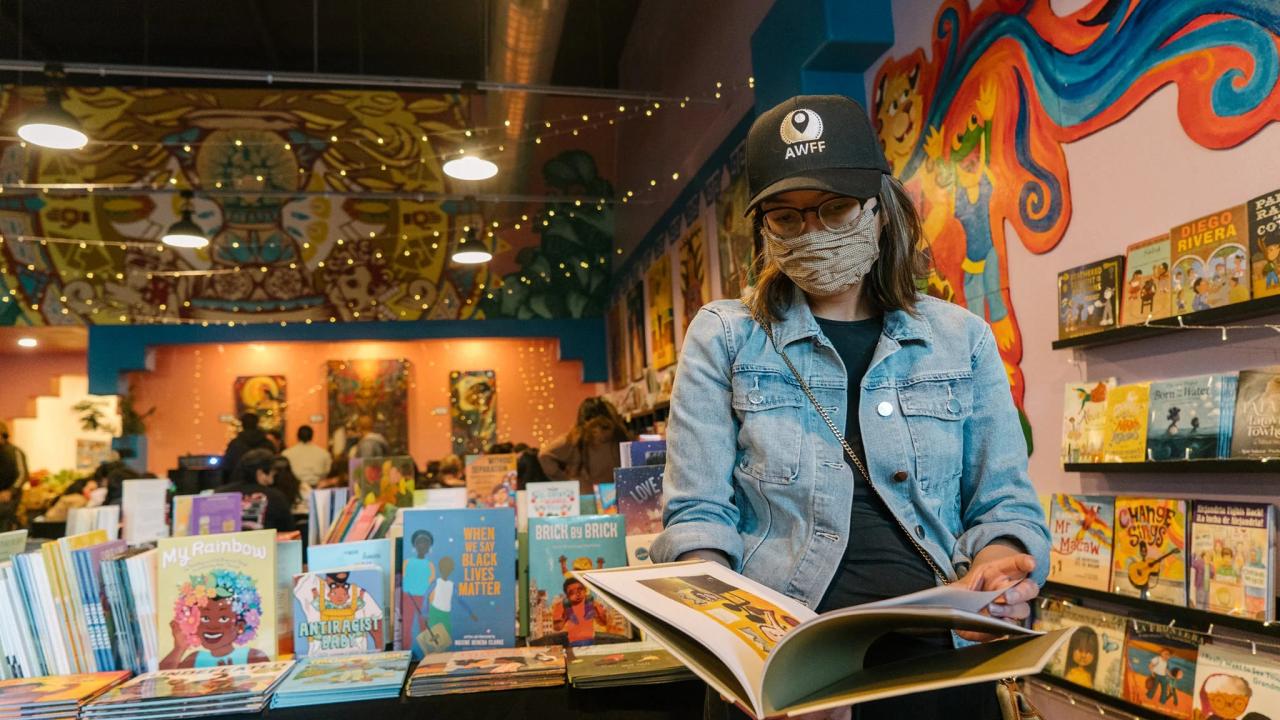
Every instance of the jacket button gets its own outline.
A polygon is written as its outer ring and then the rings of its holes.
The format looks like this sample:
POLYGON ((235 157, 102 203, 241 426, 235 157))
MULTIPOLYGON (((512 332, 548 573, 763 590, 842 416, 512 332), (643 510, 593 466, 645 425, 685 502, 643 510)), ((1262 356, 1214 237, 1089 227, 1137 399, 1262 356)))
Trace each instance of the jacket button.
POLYGON ((922 525, 917 525, 915 529, 916 535, 923 540, 925 533, 924 529, 922 525))
POLYGON ((877 406, 877 413, 882 417, 889 417, 893 412, 893 405, 886 401, 882 401, 877 406))
POLYGON ((899 470, 892 475, 892 479, 897 482, 901 482, 906 481, 909 477, 908 472, 901 470, 899 470))
POLYGON ((753 391, 748 395, 748 399, 751 404, 761 404, 763 401, 763 397, 758 391, 753 391))

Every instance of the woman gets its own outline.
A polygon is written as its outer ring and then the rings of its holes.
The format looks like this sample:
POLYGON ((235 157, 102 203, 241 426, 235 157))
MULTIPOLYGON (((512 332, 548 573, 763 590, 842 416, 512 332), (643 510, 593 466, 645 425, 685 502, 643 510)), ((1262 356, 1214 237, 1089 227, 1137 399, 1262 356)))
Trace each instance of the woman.
POLYGON ((220 487, 220 492, 240 492, 242 496, 242 526, 244 530, 274 529, 280 532, 290 532, 296 529, 291 509, 291 503, 282 491, 274 487, 276 480, 276 456, 269 450, 258 448, 249 451, 241 458, 235 472, 238 482, 220 487))
POLYGON ((619 443, 632 439, 625 424, 612 404, 601 396, 585 399, 579 406, 577 422, 569 432, 553 441, 540 452, 538 459, 547 478, 554 480, 577 479, 580 484, 580 492, 587 494, 594 493, 594 485, 613 482, 613 470, 621 465, 619 443))
MULTIPOLYGON (((892 177, 862 107, 837 95, 793 98, 758 117, 747 139, 747 168, 754 225, 763 244, 754 291, 744 300, 712 302, 698 313, 686 333, 671 405, 665 480, 665 529, 650 549, 656 562, 701 558, 717 561, 823 612, 953 582, 977 589, 1006 590, 987 610, 994 617, 1023 620, 1048 568, 1048 535, 1040 505, 1026 473, 1027 451, 996 342, 986 323, 958 306, 916 294, 919 218, 902 186, 892 177)), ((856 718, 997 718, 994 688, 982 684, 862 704, 854 710, 856 718)), ((870 648, 868 664, 904 659, 952 647, 949 633, 890 635, 870 648)))
POLYGON ((439 468, 438 475, 441 486, 446 487, 461 487, 465 486, 464 464, 461 458, 455 454, 451 454, 446 456, 439 461, 439 468))

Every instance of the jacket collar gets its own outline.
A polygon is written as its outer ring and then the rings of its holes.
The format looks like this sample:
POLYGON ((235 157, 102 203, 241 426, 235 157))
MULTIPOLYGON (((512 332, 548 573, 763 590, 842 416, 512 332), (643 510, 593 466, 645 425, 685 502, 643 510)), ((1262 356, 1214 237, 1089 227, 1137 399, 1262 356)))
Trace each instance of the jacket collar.
MULTIPOLYGON (((802 292, 796 288, 791 303, 783 309, 780 317, 773 327, 775 338, 782 348, 795 341, 820 336, 821 332, 807 301, 802 292)), ((884 334, 900 343, 912 341, 919 341, 927 344, 931 343, 932 333, 928 322, 921 316, 901 310, 892 310, 884 315, 884 334)))

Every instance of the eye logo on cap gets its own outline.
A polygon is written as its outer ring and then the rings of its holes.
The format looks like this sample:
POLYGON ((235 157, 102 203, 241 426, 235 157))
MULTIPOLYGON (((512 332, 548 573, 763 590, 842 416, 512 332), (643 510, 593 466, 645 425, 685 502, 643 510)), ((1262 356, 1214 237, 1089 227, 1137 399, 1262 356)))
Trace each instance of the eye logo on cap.
POLYGON ((800 108, 792 111, 783 118, 780 129, 780 133, 783 143, 788 145, 821 139, 823 132, 823 123, 821 117, 812 111, 804 108, 800 108))

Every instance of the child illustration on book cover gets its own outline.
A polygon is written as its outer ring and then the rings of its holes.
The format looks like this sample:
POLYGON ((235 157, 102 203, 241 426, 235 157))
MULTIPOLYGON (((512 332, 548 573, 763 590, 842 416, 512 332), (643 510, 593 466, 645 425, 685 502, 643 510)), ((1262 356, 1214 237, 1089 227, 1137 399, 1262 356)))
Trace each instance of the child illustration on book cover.
POLYGON ((666 597, 698 611, 732 632, 764 659, 785 634, 799 625, 800 621, 767 600, 708 575, 644 579, 639 582, 666 597))
POLYGON ((1080 626, 1072 636, 1066 658, 1064 678, 1071 682, 1084 687, 1093 688, 1099 657, 1098 636, 1092 627, 1080 626))
POLYGON ((1199 707, 1197 717, 1206 720, 1270 720, 1268 716, 1258 712, 1251 712, 1246 715, 1253 692, 1249 682, 1242 677, 1225 673, 1215 673, 1205 680, 1199 692, 1199 707))
MULTIPOLYGON (((455 597, 455 582, 450 579, 455 568, 455 560, 449 556, 441 556, 437 567, 438 573, 427 589, 426 598, 425 628, 414 637, 418 649, 425 653, 441 652, 448 649, 454 643, 454 636, 452 628, 453 606, 456 601, 461 610, 465 611, 473 622, 478 620, 476 613, 461 597, 455 597)), ((422 620, 422 607, 415 608, 422 620)))
POLYGON ((377 572, 361 572, 362 578, 352 578, 352 571, 340 570, 335 572, 304 574, 296 579, 293 592, 298 602, 295 606, 300 614, 299 635, 306 645, 298 650, 299 655, 319 656, 351 654, 381 650, 384 646, 383 608, 373 594, 359 584, 357 580, 375 579, 379 584, 383 581, 377 572))
POLYGON ((161 669, 214 667, 222 665, 237 665, 270 661, 269 657, 260 650, 247 646, 257 633, 261 619, 261 597, 253 579, 244 573, 222 570, 214 570, 208 573, 192 576, 181 585, 173 610, 175 618, 169 623, 173 636, 173 650, 158 663, 161 669))

